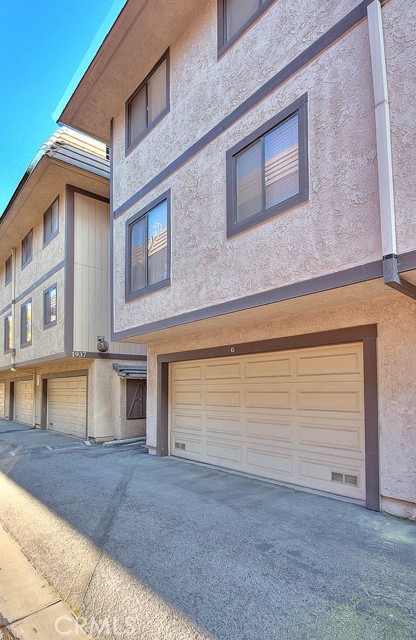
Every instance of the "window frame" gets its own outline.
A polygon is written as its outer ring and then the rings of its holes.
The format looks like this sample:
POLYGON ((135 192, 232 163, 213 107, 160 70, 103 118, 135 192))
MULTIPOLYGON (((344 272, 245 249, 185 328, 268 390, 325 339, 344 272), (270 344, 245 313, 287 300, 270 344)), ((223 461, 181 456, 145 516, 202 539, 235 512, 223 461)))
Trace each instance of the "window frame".
POLYGON ((226 152, 227 226, 227 239, 247 230, 309 200, 309 173, 308 150, 308 94, 305 94, 262 125, 226 152), (299 192, 283 201, 271 207, 253 215, 240 222, 235 220, 236 202, 236 163, 235 159, 238 154, 295 114, 298 114, 299 176, 299 192))
MULTIPOLYGON (((4 343, 4 354, 9 353, 12 351, 12 347, 10 343, 6 349, 6 345, 8 341, 9 332, 7 329, 7 322, 10 318, 10 322, 12 325, 13 321, 13 315, 11 312, 4 317, 4 329, 3 333, 4 343), (7 342, 6 339, 6 335, 7 337, 7 342)), ((12 330, 13 332, 13 328, 12 326, 12 330)))
POLYGON ((5 286, 6 286, 12 282, 13 276, 13 256, 11 255, 6 259, 5 264, 5 286), (10 273, 8 278, 8 276, 8 264, 10 264, 10 273))
POLYGON ((33 331, 33 307, 32 298, 30 298, 20 305, 20 348, 24 348, 32 345, 33 331), (23 310, 29 303, 31 306, 31 337, 30 341, 23 342, 23 333, 22 329, 23 325, 23 310))
POLYGON ((251 27, 276 0, 265 0, 252 15, 228 41, 226 39, 226 0, 217 0, 217 57, 219 58, 243 36, 251 27))
POLYGON ((55 326, 57 324, 58 316, 58 290, 57 283, 54 283, 43 292, 43 328, 44 330, 51 327, 55 326), (47 322, 47 309, 48 309, 47 305, 48 295, 53 289, 56 289, 56 320, 49 322, 47 322))
POLYGON ((33 257, 33 228, 32 228, 21 241, 21 268, 22 270, 32 261, 33 257), (28 237, 29 239, 29 235, 31 238, 31 252, 29 257, 25 260, 24 259, 23 244, 28 237))
POLYGON ((45 248, 59 233, 59 195, 51 204, 45 212, 44 211, 43 218, 43 248, 45 248), (50 210, 52 213, 52 208, 55 203, 56 202, 57 202, 58 210, 58 225, 56 230, 52 232, 50 236, 47 239, 45 236, 45 217, 48 213, 50 210))
POLYGON ((127 220, 125 226, 125 301, 127 302, 138 299, 146 295, 171 285, 171 190, 169 189, 151 202, 127 220), (131 227, 138 221, 146 216, 153 209, 166 200, 167 205, 167 263, 168 277, 156 283, 147 286, 136 291, 132 291, 131 286, 131 227))
MULTIPOLYGON (((169 49, 167 49, 137 88, 131 95, 126 102, 125 107, 125 155, 127 156, 150 132, 170 111, 170 62, 169 49), (142 89, 142 88, 146 86, 151 78, 164 61, 166 61, 166 107, 151 124, 146 126, 146 127, 136 139, 130 142, 130 106, 132 101, 142 89)), ((146 107, 148 111, 148 92, 146 88, 146 107)))

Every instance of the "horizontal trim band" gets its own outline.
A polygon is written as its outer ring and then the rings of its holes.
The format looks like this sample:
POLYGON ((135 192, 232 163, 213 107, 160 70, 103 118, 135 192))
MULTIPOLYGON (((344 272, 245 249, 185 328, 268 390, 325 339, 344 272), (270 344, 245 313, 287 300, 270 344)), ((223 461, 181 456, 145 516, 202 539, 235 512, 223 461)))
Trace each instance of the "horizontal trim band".
MULTIPOLYGON (((147 355, 139 355, 116 353, 110 353, 108 352, 104 353, 90 352, 86 352, 86 358, 95 359, 116 359, 120 360, 147 361, 147 355)), ((73 358, 77 360, 81 358, 73 358)))
POLYGON ((113 217, 117 218, 130 208, 209 144, 233 125, 241 118, 302 68, 363 20, 367 14, 367 2, 364 0, 349 13, 320 37, 235 109, 190 147, 173 161, 151 180, 126 201, 114 210, 113 217))
MULTIPOLYGON (((17 369, 23 368, 29 366, 36 365, 63 359, 66 359, 66 355, 64 351, 53 355, 41 357, 36 359, 28 360, 14 363, 13 366, 17 369)), ((0 371, 10 371, 12 364, 11 366, 11 362, 8 366, 0 367, 0 371)))
POLYGON ((112 334, 112 341, 126 339, 177 326, 249 309, 301 297, 371 280, 381 278, 383 274, 382 261, 377 261, 336 272, 262 292, 185 313, 112 334))

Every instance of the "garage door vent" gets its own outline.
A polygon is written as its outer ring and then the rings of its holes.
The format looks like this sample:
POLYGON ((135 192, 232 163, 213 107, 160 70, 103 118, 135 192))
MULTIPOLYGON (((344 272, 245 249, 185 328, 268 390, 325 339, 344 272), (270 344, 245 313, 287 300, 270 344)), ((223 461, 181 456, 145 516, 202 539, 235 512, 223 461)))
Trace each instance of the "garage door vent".
POLYGON ((331 480, 334 482, 338 482, 354 486, 358 486, 358 476, 349 474, 344 474, 337 472, 332 472, 331 475, 331 480))
POLYGON ((176 449, 185 450, 185 445, 184 443, 176 442, 175 443, 175 447, 176 449))

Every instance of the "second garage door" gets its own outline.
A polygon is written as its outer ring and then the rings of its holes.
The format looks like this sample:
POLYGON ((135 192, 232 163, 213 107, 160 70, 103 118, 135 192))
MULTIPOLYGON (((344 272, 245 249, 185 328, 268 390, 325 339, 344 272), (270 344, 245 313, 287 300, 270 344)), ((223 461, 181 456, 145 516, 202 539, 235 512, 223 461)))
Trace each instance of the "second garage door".
POLYGON ((4 419, 5 415, 5 382, 0 382, 0 419, 4 419))
POLYGON ((81 376, 77 377, 56 378, 48 380, 47 400, 48 408, 48 428, 65 433, 83 438, 86 438, 87 400, 87 387, 86 376, 81 376))
POLYGON ((33 417, 33 405, 34 397, 33 380, 28 380, 26 381, 16 381, 14 384, 14 420, 21 423, 33 426, 34 422, 33 417))
POLYGON ((298 350, 175 363, 171 365, 170 386, 170 450, 173 455, 249 473, 255 475, 359 499, 365 499, 364 404, 362 344, 349 344, 298 350))

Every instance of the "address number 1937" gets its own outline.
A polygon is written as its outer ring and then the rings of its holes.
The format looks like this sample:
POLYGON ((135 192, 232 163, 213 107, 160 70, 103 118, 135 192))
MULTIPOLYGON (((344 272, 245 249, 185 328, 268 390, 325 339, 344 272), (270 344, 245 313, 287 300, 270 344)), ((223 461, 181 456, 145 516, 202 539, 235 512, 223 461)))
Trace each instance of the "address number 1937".
POLYGON ((76 358, 86 358, 86 351, 73 351, 73 357, 76 358))

